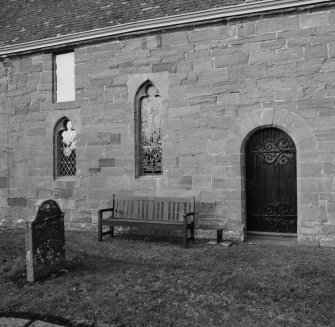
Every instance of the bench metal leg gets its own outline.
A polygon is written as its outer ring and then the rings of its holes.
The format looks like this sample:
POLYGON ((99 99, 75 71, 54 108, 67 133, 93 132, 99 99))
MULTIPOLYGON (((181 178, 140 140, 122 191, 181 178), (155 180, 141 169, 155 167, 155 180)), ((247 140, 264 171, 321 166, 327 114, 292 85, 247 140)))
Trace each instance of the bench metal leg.
POLYGON ((98 241, 101 242, 102 242, 102 214, 100 211, 98 214, 98 241))
POLYGON ((187 217, 184 217, 183 230, 183 239, 184 247, 187 248, 187 217))
POLYGON ((110 226, 110 229, 109 234, 112 236, 110 237, 114 237, 114 226, 110 226))
POLYGON ((195 241, 194 230, 194 220, 191 225, 191 238, 193 241, 193 245, 195 241))

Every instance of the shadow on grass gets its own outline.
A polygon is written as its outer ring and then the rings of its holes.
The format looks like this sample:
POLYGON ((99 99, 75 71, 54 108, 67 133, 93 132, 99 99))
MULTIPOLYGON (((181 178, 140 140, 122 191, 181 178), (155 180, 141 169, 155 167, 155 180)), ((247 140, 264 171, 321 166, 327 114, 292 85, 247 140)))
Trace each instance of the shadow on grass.
POLYGON ((127 326, 131 325, 148 326, 243 326, 254 327, 273 326, 298 327, 330 326, 334 319, 334 293, 335 277, 334 272, 335 252, 328 249, 309 249, 297 247, 288 248, 280 246, 242 244, 228 248, 198 244, 192 249, 183 249, 180 239, 121 235, 98 244, 95 233, 68 232, 66 240, 66 264, 61 270, 36 283, 27 283, 25 278, 24 245, 22 235, 9 233, 0 240, 0 263, 0 293, 5 294, 0 304, 0 314, 26 316, 70 326, 99 326, 98 323, 110 323, 106 326, 127 326), (65 317, 61 322, 57 317, 65 317))

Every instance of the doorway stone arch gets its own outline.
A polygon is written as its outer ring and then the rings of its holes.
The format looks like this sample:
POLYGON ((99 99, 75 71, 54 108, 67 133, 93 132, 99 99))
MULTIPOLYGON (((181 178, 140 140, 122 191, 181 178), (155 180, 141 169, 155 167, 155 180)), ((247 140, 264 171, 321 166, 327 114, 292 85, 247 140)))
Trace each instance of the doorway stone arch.
POLYGON ((297 205, 298 225, 297 231, 299 243, 305 243, 319 245, 319 231, 320 221, 322 220, 319 199, 319 194, 324 192, 324 186, 322 182, 322 162, 318 152, 316 139, 313 129, 309 126, 305 120, 295 113, 284 109, 264 109, 249 112, 236 119, 234 124, 230 130, 225 145, 225 153, 227 158, 234 156, 239 158, 235 163, 239 165, 240 169, 235 169, 236 174, 235 178, 240 179, 240 189, 231 197, 228 190, 223 190, 222 202, 218 204, 217 213, 217 218, 227 221, 227 234, 236 239, 244 240, 246 235, 246 201, 245 178, 245 146, 250 136, 258 129, 270 127, 276 127, 282 130, 291 137, 296 146, 297 172, 297 205), (231 221, 235 221, 235 224, 230 224, 231 221), (229 230, 230 226, 235 230, 229 230))

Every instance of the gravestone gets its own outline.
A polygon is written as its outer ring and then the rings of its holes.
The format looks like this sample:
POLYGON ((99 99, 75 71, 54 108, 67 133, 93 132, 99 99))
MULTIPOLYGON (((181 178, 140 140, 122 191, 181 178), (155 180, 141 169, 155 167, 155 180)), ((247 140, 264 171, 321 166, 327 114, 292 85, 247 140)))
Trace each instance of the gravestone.
POLYGON ((64 214, 60 209, 59 205, 54 200, 38 201, 32 210, 32 215, 26 227, 26 258, 27 280, 30 282, 34 282, 39 278, 45 276, 61 267, 65 261, 65 246, 64 223, 64 214))

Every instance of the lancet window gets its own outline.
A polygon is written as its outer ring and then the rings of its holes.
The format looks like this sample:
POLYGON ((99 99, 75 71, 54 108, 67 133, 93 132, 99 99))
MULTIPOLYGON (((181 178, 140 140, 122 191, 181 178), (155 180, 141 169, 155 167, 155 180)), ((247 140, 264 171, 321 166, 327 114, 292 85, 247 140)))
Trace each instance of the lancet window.
POLYGON ((136 177, 145 176, 162 175, 162 134, 161 123, 163 104, 162 98, 160 96, 156 87, 150 83, 146 83, 138 92, 136 98, 136 150, 137 154, 136 159, 136 177))
POLYGON ((69 119, 65 117, 59 121, 55 127, 54 136, 54 145, 55 167, 55 177, 70 176, 76 176, 76 131, 72 123, 69 119))

